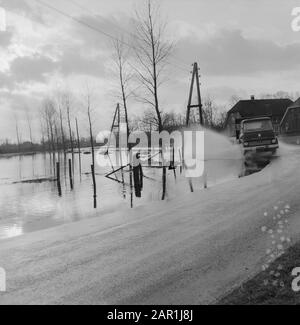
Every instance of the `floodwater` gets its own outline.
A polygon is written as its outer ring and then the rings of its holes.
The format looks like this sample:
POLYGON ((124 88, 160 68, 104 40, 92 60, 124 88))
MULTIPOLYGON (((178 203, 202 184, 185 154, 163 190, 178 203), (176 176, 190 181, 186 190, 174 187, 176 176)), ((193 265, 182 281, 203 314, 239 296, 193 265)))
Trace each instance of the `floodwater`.
MULTIPOLYGON (((143 168, 144 177, 141 197, 136 197, 135 192, 130 190, 129 173, 125 170, 124 174, 125 184, 106 178, 106 174, 112 170, 108 167, 95 166, 97 190, 97 208, 94 209, 92 176, 90 172, 92 155, 82 153, 88 149, 83 149, 81 156, 81 175, 79 171, 79 153, 74 153, 74 187, 71 191, 69 176, 68 159, 73 157, 69 153, 65 159, 63 154, 56 154, 54 159, 48 154, 39 154, 23 156, 0 157, 0 239, 15 237, 26 233, 92 217, 100 217, 109 213, 127 208, 148 204, 161 200, 163 191, 162 180, 162 168, 143 168), (60 161, 62 195, 58 196, 58 189, 55 177, 55 161, 60 161)), ((223 155, 224 144, 220 143, 221 155, 209 155, 205 162, 206 177, 208 187, 215 186, 220 183, 240 176, 243 166, 243 160, 240 154, 223 155)), ((190 191, 190 184, 178 167, 175 171, 167 169, 166 184, 166 200, 190 191)), ((192 181, 194 190, 203 189, 205 180, 201 177, 192 181)), ((122 180, 122 173, 117 172, 118 181, 122 180)), ((226 146, 231 149, 232 144, 226 139, 226 146)))

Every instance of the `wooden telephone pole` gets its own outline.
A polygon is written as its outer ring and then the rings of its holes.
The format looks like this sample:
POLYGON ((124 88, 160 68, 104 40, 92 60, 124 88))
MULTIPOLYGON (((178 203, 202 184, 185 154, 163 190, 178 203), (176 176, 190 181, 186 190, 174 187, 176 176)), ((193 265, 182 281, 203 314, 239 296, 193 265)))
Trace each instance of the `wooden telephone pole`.
POLYGON ((112 123, 110 135, 107 146, 107 151, 105 153, 107 156, 109 153, 109 149, 111 138, 111 134, 115 132, 119 135, 120 129, 121 114, 120 113, 120 107, 119 103, 118 103, 114 113, 113 121, 112 123))
POLYGON ((199 74, 199 70, 197 62, 196 61, 193 65, 192 77, 188 101, 186 119, 186 125, 189 126, 190 120, 190 116, 191 108, 198 108, 199 112, 199 124, 203 126, 203 120, 202 107, 200 89, 199 74), (197 104, 192 104, 193 91, 195 82, 196 80, 197 96, 197 104))

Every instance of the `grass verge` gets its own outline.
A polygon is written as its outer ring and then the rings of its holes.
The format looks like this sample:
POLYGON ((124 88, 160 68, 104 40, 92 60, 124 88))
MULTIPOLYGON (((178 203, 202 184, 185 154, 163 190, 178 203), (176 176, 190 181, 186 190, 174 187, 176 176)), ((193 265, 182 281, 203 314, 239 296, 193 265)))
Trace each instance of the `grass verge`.
MULTIPOLYGON (((219 305, 295 305, 300 304, 300 290, 298 293, 292 290, 292 283, 297 277, 292 275, 292 270, 297 267, 300 267, 300 242, 299 242, 292 246, 281 256, 273 262, 267 270, 261 272, 251 279, 244 283, 229 294, 222 298, 216 303, 219 305)), ((300 281, 298 281, 298 285, 300 286, 300 281)))

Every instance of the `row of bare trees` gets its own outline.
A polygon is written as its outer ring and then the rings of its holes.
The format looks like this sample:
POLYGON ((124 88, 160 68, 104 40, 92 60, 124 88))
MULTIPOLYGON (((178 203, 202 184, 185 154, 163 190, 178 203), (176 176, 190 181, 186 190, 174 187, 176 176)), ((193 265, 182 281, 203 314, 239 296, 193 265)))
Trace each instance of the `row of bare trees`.
POLYGON ((62 150, 66 153, 70 148, 72 152, 74 147, 73 143, 73 139, 74 131, 72 130, 70 116, 70 101, 69 94, 63 94, 56 99, 49 97, 44 100, 41 106, 40 111, 40 123, 42 139, 42 144, 46 146, 47 144, 49 152, 50 151, 62 150), (65 136, 69 133, 69 137, 65 136))
POLYGON ((94 158, 94 144, 95 140, 93 134, 93 130, 91 102, 91 95, 88 89, 84 102, 79 102, 75 95, 69 92, 61 92, 51 97, 44 99, 40 109, 40 119, 41 141, 44 147, 53 152, 62 150, 64 153, 71 152, 73 155, 76 147, 80 151, 81 146, 87 144, 91 145, 94 158), (83 115, 88 123, 89 133, 89 140, 83 137, 80 137, 78 118, 82 121, 83 115))
MULTIPOLYGON (((225 109, 215 104, 213 100, 209 96, 204 100, 202 109, 203 113, 203 122, 205 127, 220 131, 224 128, 227 114, 225 109)), ((142 130, 148 132, 158 129, 158 121, 156 116, 153 110, 149 109, 144 112, 142 116, 136 116, 130 120, 131 130, 142 130)), ((184 113, 166 112, 161 112, 161 121, 163 130, 171 131, 182 128, 186 127, 186 117, 184 113)), ((197 124, 199 119, 196 111, 191 111, 190 120, 192 124, 197 124)))

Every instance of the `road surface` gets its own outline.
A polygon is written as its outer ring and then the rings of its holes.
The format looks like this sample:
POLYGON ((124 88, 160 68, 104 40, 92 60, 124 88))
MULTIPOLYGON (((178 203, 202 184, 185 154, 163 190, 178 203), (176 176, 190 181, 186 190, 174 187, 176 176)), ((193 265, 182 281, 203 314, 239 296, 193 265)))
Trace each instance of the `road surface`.
POLYGON ((273 207, 290 204, 288 235, 295 241, 299 239, 300 231, 300 175, 299 171, 300 149, 286 148, 281 156, 276 159, 260 173, 228 182, 206 190, 189 193, 176 200, 154 204, 101 217, 86 220, 24 235, 20 237, 2 241, 0 248, 0 265, 7 270, 7 293, 0 293, 0 304, 210 304, 248 278, 260 271, 266 257, 267 237, 261 230, 262 226, 273 227, 273 207))

